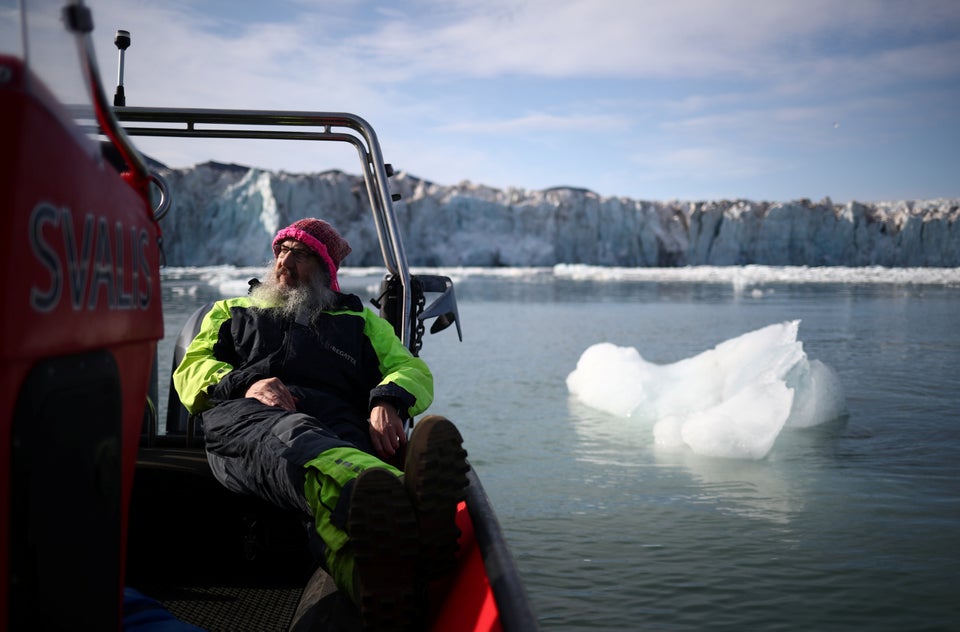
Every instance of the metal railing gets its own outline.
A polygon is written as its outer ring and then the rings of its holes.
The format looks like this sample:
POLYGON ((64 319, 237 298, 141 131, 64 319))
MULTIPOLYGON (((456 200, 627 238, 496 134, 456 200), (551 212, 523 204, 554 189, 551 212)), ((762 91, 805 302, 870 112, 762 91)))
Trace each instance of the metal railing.
POLYGON ((289 111, 198 109, 128 107, 115 107, 114 112, 128 136, 233 139, 271 139, 309 141, 330 141, 350 144, 357 150, 385 265, 389 273, 399 278, 403 288, 400 340, 409 347, 413 335, 412 298, 409 268, 387 181, 389 175, 376 134, 371 125, 360 117, 349 113, 289 111))

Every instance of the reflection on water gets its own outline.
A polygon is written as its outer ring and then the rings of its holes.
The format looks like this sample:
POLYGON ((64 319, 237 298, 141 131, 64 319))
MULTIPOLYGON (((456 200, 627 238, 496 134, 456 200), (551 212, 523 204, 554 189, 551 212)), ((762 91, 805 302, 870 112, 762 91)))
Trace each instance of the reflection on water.
MULTIPOLYGON (((657 445, 654 441, 652 423, 605 413, 588 407, 571 397, 569 403, 572 423, 578 436, 576 459, 598 466, 623 468, 655 466, 685 474, 693 484, 688 490, 688 502, 713 506, 716 510, 779 524, 787 524, 795 514, 803 509, 803 488, 797 477, 774 462, 739 459, 721 459, 702 456, 682 447, 657 445)), ((656 494, 658 490, 648 482, 647 493, 656 494)), ((669 488, 659 492, 670 496, 669 488)))

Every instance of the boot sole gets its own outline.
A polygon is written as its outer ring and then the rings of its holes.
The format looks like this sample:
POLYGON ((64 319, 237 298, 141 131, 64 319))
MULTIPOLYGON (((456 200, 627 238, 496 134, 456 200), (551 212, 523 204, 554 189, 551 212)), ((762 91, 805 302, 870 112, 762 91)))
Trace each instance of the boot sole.
POLYGON ((417 559, 419 542, 416 515, 400 479, 386 470, 371 469, 365 471, 357 478, 352 496, 348 520, 348 530, 354 550, 358 582, 357 591, 361 616, 365 630, 390 631, 403 631, 412 629, 417 625, 420 608, 416 586, 417 559))
POLYGON ((455 523, 457 505, 464 497, 468 480, 466 475, 470 468, 466 460, 467 452, 462 447, 462 436, 452 422, 442 417, 428 415, 418 423, 409 442, 404 482, 416 511, 420 535, 420 574, 422 579, 429 581, 452 571, 455 566, 460 532, 455 523))

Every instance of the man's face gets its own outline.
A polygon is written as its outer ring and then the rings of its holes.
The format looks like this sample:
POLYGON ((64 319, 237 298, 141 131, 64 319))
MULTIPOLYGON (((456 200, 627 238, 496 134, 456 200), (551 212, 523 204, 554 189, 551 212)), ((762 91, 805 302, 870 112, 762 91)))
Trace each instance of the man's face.
POLYGON ((299 241, 289 239, 282 242, 275 263, 275 271, 278 285, 290 288, 294 288, 307 283, 319 271, 320 258, 299 241))

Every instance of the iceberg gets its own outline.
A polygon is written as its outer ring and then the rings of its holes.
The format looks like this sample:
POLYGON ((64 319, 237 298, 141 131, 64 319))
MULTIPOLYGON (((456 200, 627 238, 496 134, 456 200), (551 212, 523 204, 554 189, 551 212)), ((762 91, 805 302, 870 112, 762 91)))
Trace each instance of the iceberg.
POLYGON ((714 348, 671 364, 660 365, 646 361, 636 349, 601 343, 587 348, 566 380, 569 392, 585 405, 621 417, 628 417, 637 424, 650 424, 656 445, 665 449, 687 449, 704 456, 755 460, 764 459, 785 427, 804 428, 818 425, 840 417, 846 412, 845 397, 837 375, 824 363, 808 358, 798 337, 800 321, 795 320, 768 326, 721 343, 714 348))

